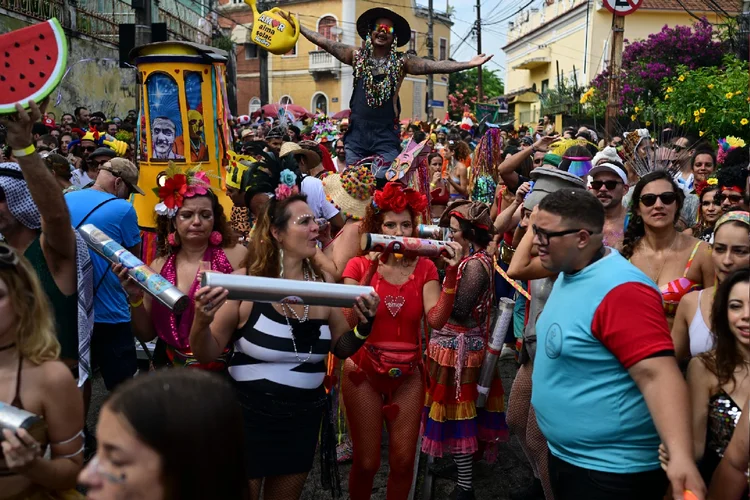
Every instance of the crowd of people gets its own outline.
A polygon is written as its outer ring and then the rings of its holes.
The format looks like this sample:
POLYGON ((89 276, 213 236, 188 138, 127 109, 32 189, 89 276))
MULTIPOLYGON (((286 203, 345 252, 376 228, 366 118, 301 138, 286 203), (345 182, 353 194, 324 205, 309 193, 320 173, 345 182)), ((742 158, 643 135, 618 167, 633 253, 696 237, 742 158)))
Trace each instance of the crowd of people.
POLYGON ((62 498, 183 500, 205 498, 287 500, 300 499, 306 481, 318 481, 335 495, 342 493, 337 463, 351 459, 347 493, 351 499, 370 499, 381 462, 382 428, 388 432, 388 499, 408 499, 418 455, 453 458, 454 499, 474 499, 474 463, 498 460, 499 444, 515 435, 533 471, 534 480, 509 494, 512 499, 581 500, 690 498, 724 500, 748 498, 750 422, 750 154, 743 140, 725 137, 716 145, 666 125, 658 134, 639 128, 601 142, 595 129, 581 125, 557 131, 549 118, 519 130, 464 121, 398 123, 398 83, 405 74, 458 71, 483 64, 489 57, 446 65, 400 54, 394 47, 408 43, 408 23, 387 9, 372 9, 361 16, 362 51, 327 40, 303 27, 302 34, 356 69, 352 117, 335 123, 324 117, 296 125, 286 115, 232 120, 233 150, 226 157, 225 194, 198 164, 165 163, 164 178, 157 188, 155 255, 143 249, 138 217, 130 200, 143 194, 134 157, 135 110, 124 121, 80 108, 56 125, 55 116, 33 102, 2 120, 6 145, 0 165, 0 348, 0 500, 62 498), (274 279, 282 286, 300 286, 294 281, 372 286, 347 308, 290 301, 230 300, 227 288, 201 285, 206 272, 274 279), (145 262, 190 299, 178 314, 138 286, 127 269, 90 251, 78 230, 89 223, 145 262), (413 239, 403 250, 363 250, 367 235, 414 239, 425 234, 442 241, 440 257, 421 255, 413 239), (99 413, 95 436, 86 426, 93 374, 99 373, 110 396, 99 413), (509 395, 504 392, 497 359, 519 364, 509 395), (155 342, 148 372, 140 374, 135 344, 155 342), (318 451, 321 478, 308 478, 318 451), (511 322, 499 320, 506 304, 514 306, 511 322), (232 203, 231 214, 221 204, 226 195, 232 203))

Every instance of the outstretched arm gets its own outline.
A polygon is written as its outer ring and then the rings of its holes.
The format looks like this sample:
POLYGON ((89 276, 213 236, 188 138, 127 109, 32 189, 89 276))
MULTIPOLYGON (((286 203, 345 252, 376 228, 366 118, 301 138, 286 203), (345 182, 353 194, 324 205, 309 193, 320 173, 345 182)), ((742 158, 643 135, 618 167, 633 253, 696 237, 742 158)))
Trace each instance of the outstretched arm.
POLYGON ((445 60, 441 61, 435 61, 419 57, 405 57, 405 69, 408 74, 416 75, 439 74, 452 73, 480 66, 491 59, 492 55, 479 54, 473 57, 470 61, 462 62, 445 60))
MULTIPOLYGON (((311 30, 300 24, 300 33, 310 41, 323 49, 345 64, 352 65, 354 54, 357 48, 334 40, 330 40, 316 31, 311 30)), ((291 14, 286 14, 284 17, 290 20, 291 14)))

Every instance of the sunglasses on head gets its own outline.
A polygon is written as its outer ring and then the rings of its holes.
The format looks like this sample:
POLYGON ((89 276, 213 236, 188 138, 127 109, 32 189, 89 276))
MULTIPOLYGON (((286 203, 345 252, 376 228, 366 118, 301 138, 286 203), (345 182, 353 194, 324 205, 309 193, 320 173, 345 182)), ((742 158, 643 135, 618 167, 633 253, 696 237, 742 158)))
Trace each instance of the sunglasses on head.
POLYGON ((665 205, 670 205, 676 202, 677 198, 677 193, 673 192, 666 192, 658 194, 649 194, 641 195, 640 199, 640 203, 647 207, 654 206, 658 198, 665 205))
POLYGON ((591 181, 590 185, 593 190, 600 190, 603 185, 607 190, 611 191, 615 189, 619 184, 622 184, 622 182, 613 180, 609 180, 605 181, 598 180, 596 181, 591 181))
POLYGON ((383 32, 387 34, 391 34, 391 36, 394 32, 394 27, 383 24, 375 24, 373 28, 374 33, 375 32, 383 32))

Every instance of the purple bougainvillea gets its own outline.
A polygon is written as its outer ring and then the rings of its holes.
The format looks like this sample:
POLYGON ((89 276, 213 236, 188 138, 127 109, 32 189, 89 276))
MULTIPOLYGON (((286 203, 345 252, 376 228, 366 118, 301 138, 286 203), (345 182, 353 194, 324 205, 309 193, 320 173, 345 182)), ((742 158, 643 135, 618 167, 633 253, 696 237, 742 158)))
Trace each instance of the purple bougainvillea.
MULTIPOLYGON (((631 42, 626 41, 626 46, 623 52, 621 74, 622 80, 621 109, 630 109, 639 102, 648 102, 661 94, 661 83, 665 78, 674 77, 679 64, 690 69, 709 66, 717 66, 721 64, 723 54, 729 49, 723 42, 717 40, 712 26, 705 18, 691 26, 676 26, 671 28, 665 25, 660 32, 649 35, 647 39, 631 42)), ((592 81, 592 85, 597 91, 597 96, 607 96, 609 73, 608 70, 601 73, 592 81)))

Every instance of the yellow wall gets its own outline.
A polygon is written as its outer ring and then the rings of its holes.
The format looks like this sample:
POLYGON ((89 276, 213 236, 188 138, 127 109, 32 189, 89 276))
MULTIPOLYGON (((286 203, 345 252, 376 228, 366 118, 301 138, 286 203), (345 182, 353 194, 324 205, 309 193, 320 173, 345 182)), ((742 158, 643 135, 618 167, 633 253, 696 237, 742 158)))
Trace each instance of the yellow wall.
MULTIPOLYGON (((542 20, 542 12, 532 13, 525 23, 523 14, 516 17, 514 27, 509 31, 508 44, 504 49, 507 57, 506 92, 510 93, 536 84, 536 90, 541 93, 543 80, 549 80, 549 88, 556 87, 558 64, 561 75, 567 80, 572 76, 575 67, 578 84, 585 86, 607 66, 611 49, 610 45, 612 14, 603 7, 597 7, 597 2, 590 2, 588 31, 586 27, 586 6, 564 10, 559 8, 560 1, 551 6, 547 6, 544 13, 546 20, 542 20), (513 69, 529 59, 547 57, 549 62, 530 69, 513 69)), ((626 17, 624 38, 633 41, 647 38, 649 34, 659 32, 664 25, 692 25, 694 21, 685 11, 655 11, 642 9, 626 17)), ((518 123, 527 124, 540 119, 538 97, 535 102, 515 102, 515 116, 518 123)), ((710 22, 718 22, 716 14, 704 13, 710 22)))
MULTIPOLYGON (((278 102, 285 95, 290 96, 294 103, 312 111, 312 97, 320 91, 327 96, 329 114, 348 108, 353 82, 350 67, 343 65, 337 78, 330 74, 324 74, 316 81, 309 72, 309 52, 318 48, 302 36, 298 40, 296 57, 269 55, 270 102, 278 102)), ((332 14, 338 21, 338 27, 344 32, 339 36, 342 42, 357 46, 361 45, 361 39, 356 32, 355 23, 360 14, 373 7, 381 7, 383 3, 364 0, 321 0, 289 4, 288 10, 297 15, 302 24, 312 30, 316 30, 319 18, 332 14)), ((426 76, 413 77, 409 76, 403 83, 400 91, 402 118, 426 118, 425 107, 425 94, 427 90, 426 76)), ((426 36, 427 28, 426 18, 417 17, 414 13, 411 0, 394 0, 386 6, 406 18, 417 37, 416 49, 419 56, 427 56, 426 36)), ((448 75, 434 75, 434 100, 443 101, 447 107, 448 75)), ((434 56, 438 59, 440 38, 445 38, 450 48, 450 28, 436 21, 434 28, 434 56)), ((447 108, 435 108, 434 113, 436 117, 443 118, 447 108)), ((399 50, 408 50, 408 45, 399 50)))

